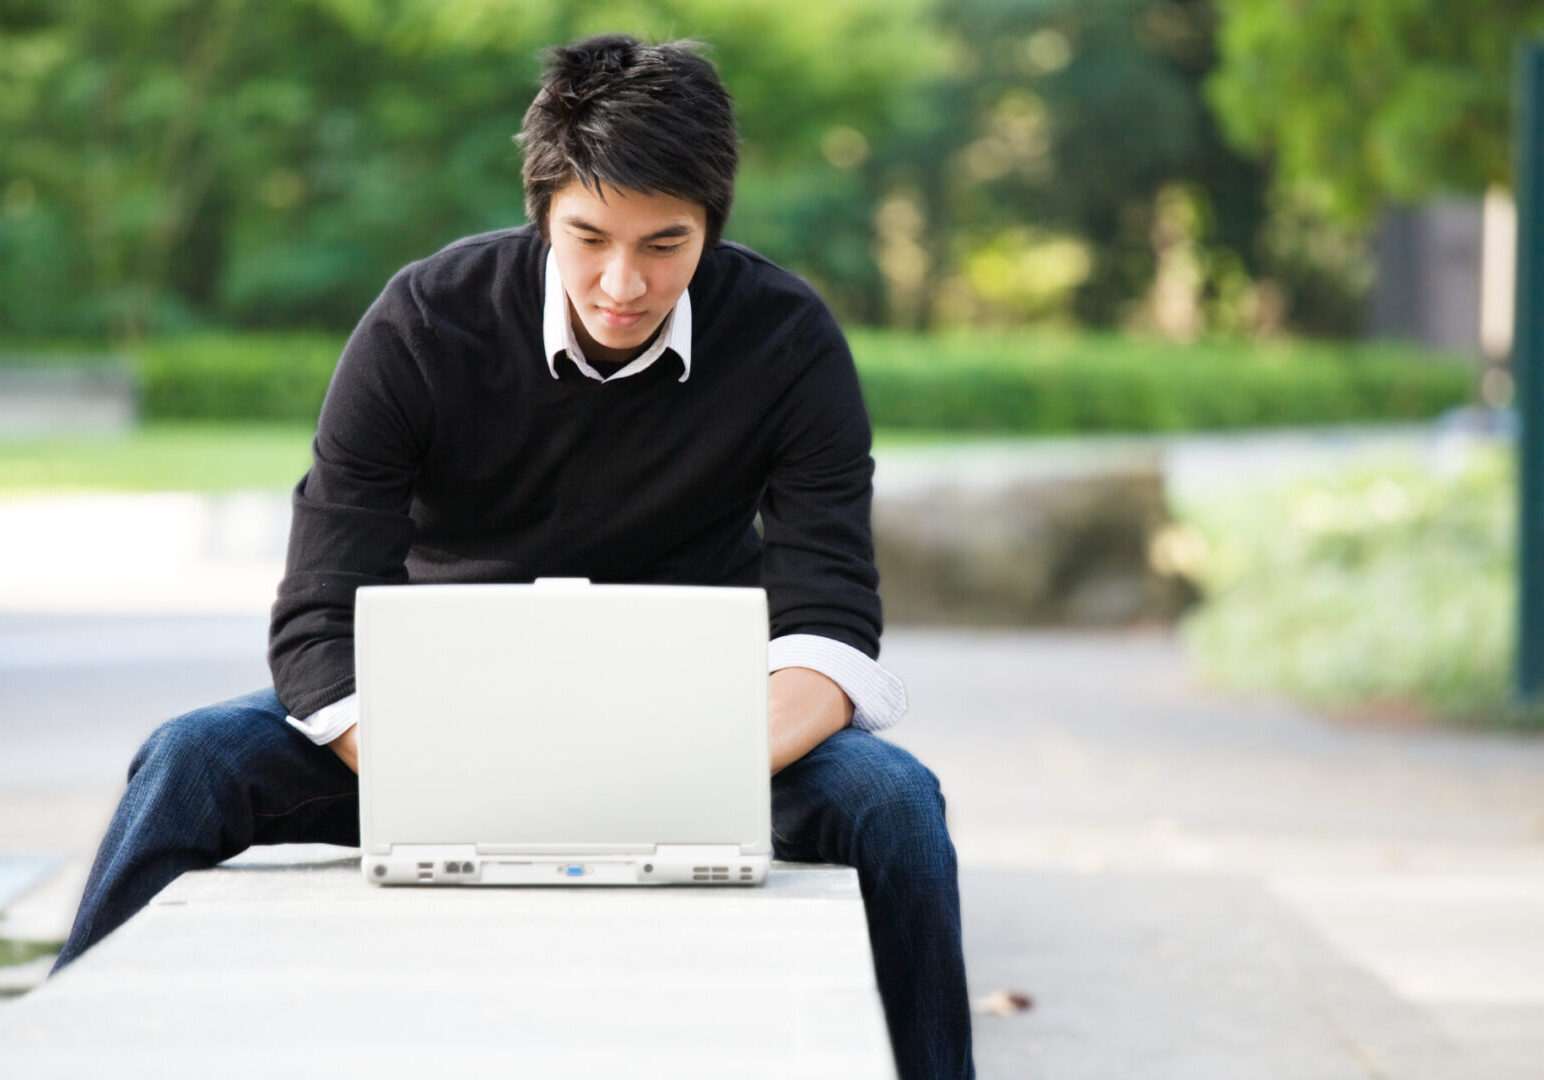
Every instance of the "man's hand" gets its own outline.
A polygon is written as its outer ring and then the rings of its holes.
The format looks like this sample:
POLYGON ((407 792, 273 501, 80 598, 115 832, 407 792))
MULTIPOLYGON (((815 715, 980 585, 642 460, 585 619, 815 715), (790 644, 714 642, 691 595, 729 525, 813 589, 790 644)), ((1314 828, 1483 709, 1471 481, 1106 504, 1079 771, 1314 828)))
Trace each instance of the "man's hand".
POLYGON ((341 735, 327 744, 349 768, 358 774, 357 724, 351 726, 341 735))
POLYGON ((808 668, 788 667, 772 673, 769 682, 769 725, 771 768, 773 774, 802 757, 830 735, 847 726, 853 716, 853 705, 841 688, 827 676, 808 668))

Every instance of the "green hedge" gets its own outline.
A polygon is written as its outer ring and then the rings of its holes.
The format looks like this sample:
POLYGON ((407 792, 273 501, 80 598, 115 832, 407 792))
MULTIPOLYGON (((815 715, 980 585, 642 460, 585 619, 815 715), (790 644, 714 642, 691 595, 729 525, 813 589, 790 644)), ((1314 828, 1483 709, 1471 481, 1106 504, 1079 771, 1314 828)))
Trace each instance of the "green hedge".
POLYGON ((1474 376, 1472 364, 1408 347, 1369 344, 1208 342, 1185 345, 1109 335, 913 336, 859 331, 851 336, 875 424, 886 427, 1001 433, 1051 433, 1196 430, 1428 418, 1471 399, 1474 376))
POLYGON ((139 380, 141 416, 149 420, 192 420, 315 421, 344 340, 327 334, 268 334, 260 335, 202 335, 156 341, 136 349, 135 366, 139 380))
MULTIPOLYGON (((1191 430, 1428 418, 1470 399, 1474 369, 1461 360, 1406 347, 1364 344, 1204 342, 1187 346, 1116 335, 912 335, 858 329, 850 335, 874 423, 880 428, 1005 434, 1191 430)), ((314 421, 343 340, 322 333, 275 335, 207 335, 149 343, 136 352, 144 415, 148 419, 272 420, 314 421)))

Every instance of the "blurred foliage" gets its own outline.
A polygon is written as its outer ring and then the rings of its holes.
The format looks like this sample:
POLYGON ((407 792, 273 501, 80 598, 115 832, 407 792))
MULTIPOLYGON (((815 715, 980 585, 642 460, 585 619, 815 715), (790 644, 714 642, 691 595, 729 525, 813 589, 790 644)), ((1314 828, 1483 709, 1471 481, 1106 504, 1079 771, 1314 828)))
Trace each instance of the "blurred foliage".
MULTIPOLYGON (((1186 185, 1200 213, 1188 241, 1222 245, 1255 270, 1254 235, 1262 222, 1265 174, 1227 151, 1199 94, 1201 82, 1214 63, 1212 5, 1204 0, 1033 0, 978 2, 958 4, 943 21, 982 69, 968 89, 989 104, 975 122, 961 111, 944 119, 964 144, 951 160, 957 187, 944 190, 959 219, 945 222, 957 247, 990 244, 1000 229, 1028 220, 1081 238, 1089 247, 1088 269, 1073 298, 1072 313, 1086 324, 1111 325, 1131 313, 1149 290, 1161 256, 1156 203, 1161 192, 1175 184, 1186 185)), ((1198 304, 1213 283, 1197 280, 1190 301, 1198 304)), ((924 192, 941 187, 937 180, 923 179, 924 192)), ((958 101, 960 95, 944 88, 942 99, 958 101)))
POLYGON ((1218 58, 1212 0, 590 0, 529 5, 487 0, 0 0, 0 334, 130 340, 203 327, 347 329, 397 267, 465 234, 521 221, 518 153, 510 139, 534 90, 541 48, 603 30, 706 40, 740 106, 745 164, 729 234, 811 278, 848 320, 910 328, 1042 321, 1140 325, 1179 339, 1199 333, 1353 329, 1355 283, 1269 241, 1268 173, 1226 147, 1201 91, 1218 58))
POLYGON ((1187 641, 1208 677, 1225 687, 1290 695, 1312 704, 1371 715, 1435 717, 1486 723, 1538 723, 1544 717, 1520 715, 1510 702, 1515 596, 1515 480, 1511 454, 1488 449, 1446 473, 1411 463, 1368 463, 1278 487, 1231 490, 1175 509, 1184 526, 1160 540, 1159 558, 1201 583, 1206 600, 1184 627, 1187 641))
POLYGON ((1544 5, 1532 0, 1319 0, 1309 3, 1284 3, 1279 0, 1218 0, 1224 18, 1217 41, 1222 63, 1209 80, 1208 95, 1234 141, 1252 152, 1269 156, 1291 201, 1328 212, 1346 222, 1368 224, 1385 200, 1408 202, 1431 194, 1481 191, 1488 185, 1508 185, 1511 174, 1512 105, 1518 44, 1544 35, 1544 5))
POLYGON ((482 0, 0 0, 0 335, 130 340, 203 327, 347 329, 397 268, 462 235, 522 220, 518 152, 510 140, 534 90, 542 48, 603 30, 706 40, 738 103, 745 143, 739 199, 727 233, 812 279, 847 320, 907 328, 1053 323, 1137 327, 1180 340, 1216 333, 1354 332, 1369 271, 1361 226, 1377 201, 1505 179, 1511 44, 1525 29, 1544 30, 1544 9, 1514 0, 1289 4, 1252 0, 570 0, 534 5, 482 0))
MULTIPOLYGON (((125 4, 112 0, 67 0, 46 4, 0 0, 0 333, 81 333, 130 338, 210 323, 255 327, 348 327, 397 268, 461 235, 522 221, 518 152, 511 140, 535 87, 541 48, 604 29, 624 28, 657 37, 689 32, 709 39, 742 108, 747 161, 834 171, 819 155, 820 139, 831 125, 882 126, 892 102, 928 74, 931 39, 915 16, 921 0, 746 0, 731 6, 701 0, 520 4, 475 0, 180 0, 125 4)), ((796 263, 798 250, 777 252, 796 263)))
MULTIPOLYGON (((1473 372, 1463 360, 1401 345, 1207 340, 1184 345, 1141 336, 1022 332, 920 334, 858 328, 849 334, 874 425, 884 429, 1016 434, 1200 430, 1260 426, 1429 418, 1470 398, 1473 372)), ((325 334, 205 334, 144 342, 133 350, 142 415, 149 420, 314 421, 343 341, 325 334)))

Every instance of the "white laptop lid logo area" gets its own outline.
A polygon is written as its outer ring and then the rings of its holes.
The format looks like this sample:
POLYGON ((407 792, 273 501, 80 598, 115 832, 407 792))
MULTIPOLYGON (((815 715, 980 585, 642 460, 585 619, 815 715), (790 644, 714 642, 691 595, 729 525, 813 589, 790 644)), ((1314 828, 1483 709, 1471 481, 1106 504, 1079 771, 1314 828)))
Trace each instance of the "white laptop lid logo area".
POLYGON ((360 711, 362 840, 368 852, 383 852, 394 844, 476 844, 483 852, 645 851, 656 845, 737 843, 748 853, 767 850, 771 833, 766 713, 767 610, 763 590, 653 586, 592 586, 559 582, 551 585, 407 586, 360 589, 356 614, 356 652, 360 711))

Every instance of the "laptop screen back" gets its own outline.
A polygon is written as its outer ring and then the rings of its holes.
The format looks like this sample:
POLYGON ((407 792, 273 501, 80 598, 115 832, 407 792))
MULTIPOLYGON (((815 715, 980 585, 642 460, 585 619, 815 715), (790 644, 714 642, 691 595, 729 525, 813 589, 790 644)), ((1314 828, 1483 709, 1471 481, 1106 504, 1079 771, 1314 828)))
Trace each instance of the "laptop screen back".
POLYGON ((658 844, 736 843, 764 850, 770 836, 766 708, 768 623, 765 596, 760 589, 536 584, 375 587, 357 593, 356 640, 360 718, 362 839, 368 852, 393 844, 475 843, 485 852, 629 850, 658 844))

